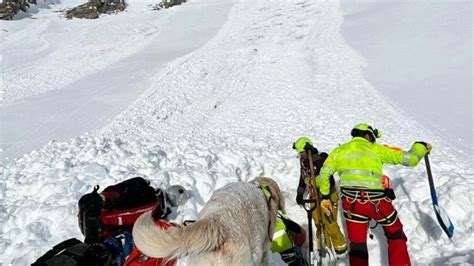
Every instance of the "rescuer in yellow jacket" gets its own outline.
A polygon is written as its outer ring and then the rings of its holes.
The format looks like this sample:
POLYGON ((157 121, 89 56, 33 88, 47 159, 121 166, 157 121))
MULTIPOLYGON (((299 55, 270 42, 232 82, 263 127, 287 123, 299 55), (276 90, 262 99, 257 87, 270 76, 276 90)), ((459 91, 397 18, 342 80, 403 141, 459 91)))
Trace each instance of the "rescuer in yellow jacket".
MULTIPOLYGON (((312 215, 317 232, 322 232, 324 236, 325 244, 326 247, 331 248, 339 255, 345 254, 347 250, 346 239, 341 231, 337 222, 338 218, 337 213, 337 207, 339 198, 334 179, 331 175, 330 178, 330 191, 329 196, 331 203, 336 211, 332 213, 331 217, 323 216, 322 221, 324 229, 321 229, 319 221, 320 219, 318 211, 313 211, 312 215)), ((321 168, 328 155, 326 152, 319 152, 308 137, 301 137, 295 141, 293 147, 300 156, 300 178, 297 190, 297 194, 296 201, 298 205, 303 206, 303 195, 308 189, 311 172, 310 169, 309 156, 308 152, 311 151, 312 155, 314 172, 317 177, 321 168)), ((320 241, 321 234, 317 233, 318 250, 322 248, 320 246, 320 241)))
POLYGON ((327 158, 316 180, 322 196, 321 210, 327 214, 332 214, 332 203, 329 199, 330 191, 330 175, 338 174, 340 181, 341 198, 350 246, 349 256, 351 265, 368 265, 368 254, 366 240, 369 219, 374 219, 378 224, 382 225, 388 242, 388 253, 390 265, 411 265, 406 244, 407 239, 404 233, 402 224, 382 184, 383 170, 383 165, 387 164, 411 166, 416 166, 419 162, 431 149, 431 145, 424 142, 415 142, 409 151, 405 151, 393 148, 376 143, 376 139, 381 137, 380 131, 366 124, 358 124, 351 130, 352 140, 334 149, 327 158))

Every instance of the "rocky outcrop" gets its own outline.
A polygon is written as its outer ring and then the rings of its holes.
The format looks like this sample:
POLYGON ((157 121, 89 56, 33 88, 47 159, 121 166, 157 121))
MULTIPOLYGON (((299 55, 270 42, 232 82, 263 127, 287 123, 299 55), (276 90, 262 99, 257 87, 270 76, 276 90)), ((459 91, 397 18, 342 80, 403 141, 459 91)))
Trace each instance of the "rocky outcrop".
POLYGON ((0 19, 5 20, 11 20, 20 10, 26 12, 30 4, 36 4, 36 0, 3 0, 0 4, 0 19))
POLYGON ((65 17, 69 19, 75 18, 96 19, 102 14, 107 14, 120 12, 126 9, 126 5, 124 0, 90 0, 88 3, 78 6, 70 10, 66 11, 65 17))
POLYGON ((186 2, 186 0, 162 0, 160 4, 158 5, 162 8, 167 8, 171 7, 175 5, 179 5, 186 2))

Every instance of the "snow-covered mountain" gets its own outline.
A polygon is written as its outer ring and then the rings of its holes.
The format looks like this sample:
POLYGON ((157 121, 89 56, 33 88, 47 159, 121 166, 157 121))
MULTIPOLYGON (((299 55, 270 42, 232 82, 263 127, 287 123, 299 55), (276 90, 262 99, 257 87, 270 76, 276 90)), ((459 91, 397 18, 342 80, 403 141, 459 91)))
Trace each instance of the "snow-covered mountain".
MULTIPOLYGON (((352 126, 360 122, 368 122, 385 132, 381 142, 408 148, 413 141, 422 140, 433 144, 432 165, 441 205, 447 210, 456 227, 454 241, 449 241, 435 221, 424 164, 412 169, 399 166, 384 169, 392 178, 397 196, 395 203, 409 240, 409 250, 413 264, 474 263, 472 230, 474 173, 471 153, 460 153, 456 145, 426 124, 370 83, 364 74, 364 66, 371 63, 349 45, 341 33, 345 12, 339 1, 231 1, 195 0, 169 10, 153 11, 143 2, 132 2, 124 13, 102 17, 94 21, 61 19, 55 11, 69 5, 68 1, 37 10, 33 17, 1 23, 2 80, 0 112, 2 156, 3 162, 0 166, 0 263, 26 266, 55 244, 69 237, 82 237, 77 224, 77 200, 97 184, 103 187, 139 175, 150 179, 155 186, 167 187, 179 183, 192 192, 192 197, 180 210, 174 221, 194 218, 214 190, 232 181, 248 180, 260 175, 270 176, 278 181, 286 196, 289 215, 302 224, 306 224, 306 214, 294 201, 299 175, 299 160, 290 146, 301 135, 311 136, 319 150, 328 151, 349 139, 352 126)), ((386 264, 386 245, 383 233, 378 226, 373 240, 368 240, 371 265, 386 264)), ((272 259, 272 265, 284 265, 276 254, 272 259)), ((455 117, 457 123, 468 124, 465 118, 455 117)), ((472 4, 466 2, 458 8, 472 8, 472 4)), ((430 91, 429 97, 439 97, 430 91)))

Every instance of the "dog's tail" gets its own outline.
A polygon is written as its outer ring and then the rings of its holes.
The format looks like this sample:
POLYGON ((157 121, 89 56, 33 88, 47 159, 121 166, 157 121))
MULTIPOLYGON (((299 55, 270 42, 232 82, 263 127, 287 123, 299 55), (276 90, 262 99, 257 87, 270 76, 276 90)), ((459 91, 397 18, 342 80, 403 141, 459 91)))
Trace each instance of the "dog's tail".
POLYGON ((224 241, 224 233, 220 227, 213 224, 212 220, 208 219, 200 220, 187 226, 177 227, 166 230, 158 227, 152 218, 150 211, 140 216, 133 228, 133 239, 135 244, 141 252, 150 257, 173 258, 188 254, 198 254, 204 252, 218 249, 224 241))

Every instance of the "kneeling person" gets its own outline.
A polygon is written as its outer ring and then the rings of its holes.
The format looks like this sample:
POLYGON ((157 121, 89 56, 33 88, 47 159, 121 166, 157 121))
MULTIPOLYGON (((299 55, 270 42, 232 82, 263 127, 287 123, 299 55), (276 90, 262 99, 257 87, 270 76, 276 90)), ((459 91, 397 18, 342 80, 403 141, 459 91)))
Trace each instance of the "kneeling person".
POLYGON ((306 232, 295 222, 291 220, 288 216, 281 211, 279 211, 277 216, 275 232, 273 236, 271 251, 275 253, 279 253, 283 261, 292 266, 303 266, 307 264, 304 258, 303 258, 301 246, 304 244, 306 236, 306 232))

